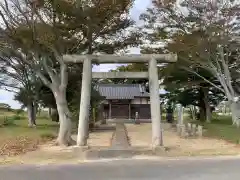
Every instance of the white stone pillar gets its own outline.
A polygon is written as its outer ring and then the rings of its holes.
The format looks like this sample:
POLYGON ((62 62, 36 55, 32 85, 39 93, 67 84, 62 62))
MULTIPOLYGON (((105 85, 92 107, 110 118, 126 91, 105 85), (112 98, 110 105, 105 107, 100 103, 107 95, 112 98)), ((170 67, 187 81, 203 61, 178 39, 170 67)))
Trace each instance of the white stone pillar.
POLYGON ((89 124, 89 111, 91 94, 91 90, 92 72, 92 64, 90 59, 86 59, 83 63, 82 81, 81 94, 80 106, 79 119, 78 129, 77 144, 79 146, 85 146, 87 145, 87 141, 89 124))
POLYGON ((177 105, 178 111, 178 124, 181 125, 183 124, 183 108, 181 104, 179 104, 177 105))
POLYGON ((150 99, 151 114, 152 128, 152 145, 153 147, 162 146, 163 144, 162 140, 161 123, 160 105, 159 88, 158 72, 157 61, 153 58, 149 60, 148 73, 149 71, 149 81, 150 99))

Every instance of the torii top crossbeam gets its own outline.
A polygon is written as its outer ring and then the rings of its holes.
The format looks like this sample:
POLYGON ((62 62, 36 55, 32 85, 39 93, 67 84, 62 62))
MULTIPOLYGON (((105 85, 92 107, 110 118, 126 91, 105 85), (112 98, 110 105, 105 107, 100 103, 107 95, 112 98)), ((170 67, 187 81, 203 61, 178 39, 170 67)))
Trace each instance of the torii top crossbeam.
POLYGON ((111 63, 109 64, 116 63, 130 63, 143 62, 147 62, 151 59, 153 58, 158 62, 163 62, 167 63, 176 62, 177 60, 177 55, 175 54, 139 54, 119 55, 111 55, 107 54, 105 55, 65 55, 63 56, 64 62, 69 63, 83 63, 85 59, 86 60, 92 60, 93 63, 100 63, 98 64, 105 63, 111 63))

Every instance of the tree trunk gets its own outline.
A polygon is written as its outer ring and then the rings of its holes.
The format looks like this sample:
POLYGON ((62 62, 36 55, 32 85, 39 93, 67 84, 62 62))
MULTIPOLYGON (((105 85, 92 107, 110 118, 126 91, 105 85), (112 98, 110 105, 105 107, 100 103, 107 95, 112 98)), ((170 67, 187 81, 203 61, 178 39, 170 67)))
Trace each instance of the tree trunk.
POLYGON ((230 106, 232 115, 232 119, 233 125, 237 125, 235 126, 240 127, 240 120, 239 122, 240 114, 239 103, 237 102, 231 102, 230 106))
POLYGON ((199 90, 199 120, 205 122, 206 120, 206 109, 204 99, 204 91, 203 89, 205 88, 200 87, 199 90))
POLYGON ((60 125, 57 141, 57 144, 61 146, 68 146, 73 144, 74 142, 71 137, 72 125, 71 119, 71 115, 68 107, 66 97, 64 92, 59 91, 55 91, 54 94, 55 96, 58 113, 60 125))
POLYGON ((58 112, 56 108, 51 108, 50 113, 49 111, 49 115, 52 121, 57 122, 59 122, 59 117, 58 112))
POLYGON ((209 124, 210 123, 212 118, 211 107, 209 103, 208 90, 207 88, 203 88, 203 92, 204 98, 203 99, 205 106, 205 111, 206 115, 205 113, 206 120, 209 124))
POLYGON ((206 118, 205 113, 206 115, 205 111, 205 108, 201 107, 199 107, 199 120, 203 122, 205 122, 206 118))
POLYGON ((51 113, 52 111, 50 106, 48 109, 48 117, 51 118, 51 113))
POLYGON ((32 102, 28 104, 27 107, 28 119, 28 123, 29 127, 37 126, 36 125, 36 113, 35 108, 33 104, 33 102, 32 102))
POLYGON ((168 123, 173 123, 174 122, 173 109, 172 107, 168 107, 167 110, 166 115, 166 119, 168 123))
POLYGON ((71 114, 69 110, 67 101, 66 96, 66 92, 68 81, 68 69, 67 65, 63 62, 62 55, 55 49, 53 49, 54 55, 60 65, 60 71, 59 73, 54 71, 53 69, 48 66, 47 61, 49 59, 45 58, 43 60, 43 66, 46 71, 50 77, 51 81, 47 78, 39 71, 37 71, 37 74, 41 79, 46 86, 50 88, 54 95, 57 107, 60 125, 59 130, 57 141, 57 144, 66 146, 74 144, 74 142, 71 137, 72 124, 71 119, 71 114))

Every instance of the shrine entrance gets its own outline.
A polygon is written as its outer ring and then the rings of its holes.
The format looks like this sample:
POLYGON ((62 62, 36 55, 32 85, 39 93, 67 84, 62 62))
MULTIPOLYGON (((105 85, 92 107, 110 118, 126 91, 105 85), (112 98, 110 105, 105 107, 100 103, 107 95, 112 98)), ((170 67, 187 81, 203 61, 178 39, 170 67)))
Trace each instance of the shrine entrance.
POLYGON ((122 56, 112 55, 64 55, 63 58, 66 63, 83 63, 82 86, 81 93, 80 108, 78 129, 77 144, 79 146, 83 146, 87 145, 88 129, 89 115, 89 111, 91 92, 91 84, 92 78, 104 79, 111 78, 149 78, 150 104, 151 113, 152 131, 152 147, 162 146, 161 120, 160 109, 159 86, 158 70, 157 63, 172 63, 177 61, 177 56, 173 54, 143 54, 141 55, 126 55, 122 56), (148 72, 92 72, 92 63, 97 63, 99 64, 108 63, 112 64, 113 63, 123 64, 128 63, 148 63, 148 72))

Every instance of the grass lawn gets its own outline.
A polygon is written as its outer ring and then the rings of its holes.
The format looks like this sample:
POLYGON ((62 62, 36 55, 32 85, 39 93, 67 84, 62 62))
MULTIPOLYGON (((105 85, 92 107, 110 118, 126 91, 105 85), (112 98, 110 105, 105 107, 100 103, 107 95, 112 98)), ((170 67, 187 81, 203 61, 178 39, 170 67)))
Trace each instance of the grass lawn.
POLYGON ((36 123, 37 123, 37 127, 36 128, 32 128, 28 127, 28 124, 26 114, 24 113, 17 115, 15 113, 5 112, 0 113, 0 156, 3 155, 16 155, 24 153, 28 151, 35 150, 39 144, 43 143, 56 137, 58 128, 59 125, 55 122, 53 122, 45 117, 38 116, 36 123))
POLYGON ((214 115, 213 114, 213 119, 211 123, 202 123, 196 122, 203 125, 205 130, 204 135, 205 137, 209 137, 213 138, 222 139, 232 143, 240 144, 240 128, 236 128, 238 127, 232 125, 232 121, 230 116, 214 115))
POLYGON ((232 125, 214 124, 205 124, 204 127, 205 127, 207 131, 205 132, 204 136, 208 137, 219 138, 228 141, 232 143, 240 144, 240 129, 235 127, 232 125))
POLYGON ((7 126, 0 127, 0 139, 8 137, 26 136, 33 137, 38 137, 42 135, 45 136, 43 135, 51 134, 56 135, 58 127, 58 124, 48 119, 42 119, 38 118, 37 121, 37 127, 35 128, 29 128, 28 126, 27 119, 15 120, 15 124, 7 126))

